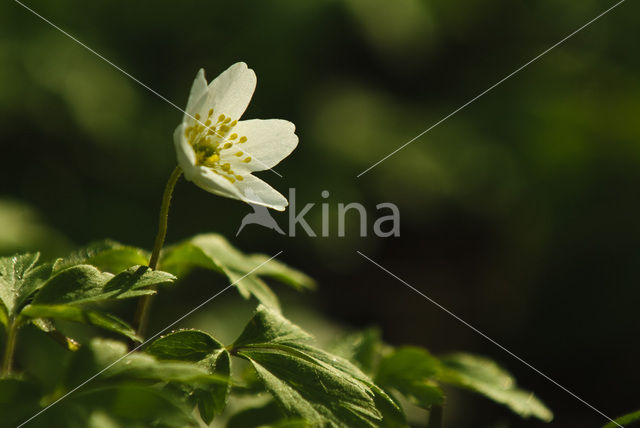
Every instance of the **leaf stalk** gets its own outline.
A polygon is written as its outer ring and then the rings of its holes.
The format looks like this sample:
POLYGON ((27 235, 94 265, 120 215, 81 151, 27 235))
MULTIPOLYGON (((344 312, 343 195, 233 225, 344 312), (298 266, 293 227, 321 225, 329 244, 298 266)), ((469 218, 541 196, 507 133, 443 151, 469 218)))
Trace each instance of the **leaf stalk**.
POLYGON ((2 368, 0 372, 1 377, 7 376, 11 374, 13 361, 13 357, 15 350, 18 327, 18 322, 14 320, 11 320, 8 325, 5 351, 3 357, 2 368))

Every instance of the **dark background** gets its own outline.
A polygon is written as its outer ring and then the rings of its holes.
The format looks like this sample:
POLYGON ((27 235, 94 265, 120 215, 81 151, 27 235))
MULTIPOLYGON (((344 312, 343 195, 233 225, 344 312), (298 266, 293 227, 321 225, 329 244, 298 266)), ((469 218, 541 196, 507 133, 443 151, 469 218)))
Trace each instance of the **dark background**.
MULTIPOLYGON (((356 175, 615 3, 602 1, 347 0, 255 2, 117 2, 27 1, 27 5, 178 105, 184 106, 195 71, 204 66, 210 80, 237 60, 247 62, 258 74, 258 87, 245 118, 284 118, 295 122, 300 141, 297 151, 275 168, 284 178, 267 171, 259 175, 284 194, 296 188, 296 204, 317 203, 306 219, 319 233, 322 201, 330 205, 331 237, 284 237, 252 225, 234 236, 248 205, 210 195, 183 180, 178 184, 167 237, 171 243, 201 232, 221 232, 242 250, 272 254, 284 249, 281 259, 318 279, 319 291, 299 297, 284 292, 285 314, 296 314, 321 336, 337 324, 350 329, 379 325, 390 344, 421 344, 436 353, 462 349, 490 356, 508 368, 525 388, 533 390, 555 412, 557 427, 598 427, 607 420, 478 335, 354 252, 363 252, 611 417, 639 408, 638 277, 640 214, 640 58, 637 53, 639 5, 628 1, 360 178, 356 175), (337 203, 359 202, 368 207, 371 233, 378 202, 394 202, 402 213, 400 238, 358 237, 358 221, 349 221, 346 238, 337 238, 337 203)), ((40 249, 48 259, 94 240, 108 237, 133 245, 151 248, 163 186, 175 163, 172 134, 182 114, 14 2, 2 2, 0 12, 0 254, 40 249)), ((522 420, 482 398, 451 392, 447 414, 449 427, 544 427, 543 423, 522 420)), ((187 288, 188 284, 158 301, 152 322, 160 327, 213 293, 211 287, 187 288)), ((239 298, 232 294, 210 304, 207 310, 231 316, 239 298)), ((285 228, 288 213, 273 216, 285 228)), ((235 322, 246 321, 245 312, 236 312, 235 322)))

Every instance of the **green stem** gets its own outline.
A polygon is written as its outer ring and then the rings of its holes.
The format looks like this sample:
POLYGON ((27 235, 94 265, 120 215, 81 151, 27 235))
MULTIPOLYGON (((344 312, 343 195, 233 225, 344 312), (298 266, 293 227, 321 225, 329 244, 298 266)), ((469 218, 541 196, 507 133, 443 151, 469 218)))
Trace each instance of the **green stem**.
POLYGON ((2 367, 0 374, 4 376, 11 374, 14 351, 15 351, 17 333, 18 327, 18 322, 11 320, 8 325, 5 350, 3 358, 2 367))
MULTIPOLYGON (((173 191, 178 180, 182 174, 182 169, 178 166, 174 170, 169 178, 165 188, 160 209, 158 230, 151 256, 148 266, 152 269, 156 268, 166 235, 169 210, 173 191)), ((134 325, 139 336, 143 335, 146 329, 152 299, 153 295, 147 295, 140 298, 134 320, 134 325)))
POLYGON ((427 428, 441 428, 443 420, 443 406, 436 405, 432 405, 429 413, 429 417, 428 421, 427 428))

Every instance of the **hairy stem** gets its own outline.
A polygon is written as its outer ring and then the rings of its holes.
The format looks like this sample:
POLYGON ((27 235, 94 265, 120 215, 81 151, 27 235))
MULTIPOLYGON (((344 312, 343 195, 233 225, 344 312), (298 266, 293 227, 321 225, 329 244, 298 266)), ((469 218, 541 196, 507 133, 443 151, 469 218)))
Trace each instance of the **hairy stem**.
POLYGON ((0 374, 3 376, 7 376, 11 373, 13 360, 13 356, 15 349, 17 332, 18 328, 18 322, 11 320, 8 325, 5 350, 3 358, 2 367, 0 374))
MULTIPOLYGON (((166 235, 169 210, 173 191, 178 180, 182 174, 182 169, 178 166, 174 170, 169 178, 164 191, 160 210, 158 231, 156 236, 154 245, 148 266, 152 269, 156 268, 166 235)), ((147 325, 152 298, 152 295, 147 295, 140 298, 137 308, 134 320, 134 324, 138 336, 143 336, 147 325)))

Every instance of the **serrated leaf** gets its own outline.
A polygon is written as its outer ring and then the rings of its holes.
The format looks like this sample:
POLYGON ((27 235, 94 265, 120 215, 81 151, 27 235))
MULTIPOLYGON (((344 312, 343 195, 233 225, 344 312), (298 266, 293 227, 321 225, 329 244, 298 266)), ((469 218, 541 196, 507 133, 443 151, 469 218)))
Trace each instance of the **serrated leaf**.
POLYGON ((615 419, 615 424, 614 422, 610 422, 603 426, 603 428, 616 428, 620 426, 626 427, 630 424, 635 422, 640 421, 640 410, 626 414, 615 419))
POLYGON ((250 361, 267 388, 284 408, 285 412, 291 416, 298 416, 313 423, 339 427, 376 427, 376 422, 382 418, 375 406, 372 391, 364 384, 341 372, 311 359, 306 355, 294 352, 290 349, 283 349, 279 351, 262 349, 240 350, 238 355, 250 361))
POLYGON ((146 266, 133 266, 114 276, 109 273, 102 272, 90 265, 77 265, 58 272, 44 284, 34 299, 34 304, 76 304, 101 301, 109 299, 120 299, 136 297, 155 293, 154 287, 173 283, 176 279, 173 275, 160 271, 154 271, 146 266))
POLYGON ((211 251, 212 244, 207 250, 189 241, 167 250, 159 265, 163 269, 181 276, 194 267, 206 268, 224 274, 244 298, 248 299, 253 295, 260 302, 270 307, 279 308, 279 304, 276 296, 266 284, 256 276, 248 273, 256 266, 244 269, 244 263, 241 264, 235 256, 241 257, 237 251, 222 257, 211 251), (237 270, 238 266, 242 266, 244 270, 237 270))
POLYGON ((212 258, 205 253, 202 249, 187 241, 179 244, 167 247, 162 253, 159 263, 159 267, 166 271, 174 274, 180 278, 194 268, 198 267, 223 273, 221 267, 216 264, 212 258))
POLYGON ((89 265, 77 265, 58 272, 45 283, 34 300, 34 304, 62 304, 79 301, 93 295, 98 294, 104 284, 114 276, 109 273, 103 273, 93 266, 89 265))
POLYGON ((127 345, 118 341, 103 339, 93 339, 89 344, 83 347, 73 355, 66 378, 66 386, 74 387, 88 377, 101 373, 95 382, 102 385, 125 381, 129 382, 138 381, 176 382, 201 387, 228 383, 228 377, 212 376, 207 368, 195 363, 179 361, 162 361, 149 354, 140 352, 128 353, 127 345))
POLYGON ((161 360, 186 361, 193 362, 206 369, 208 373, 227 379, 223 384, 213 384, 206 388, 189 388, 189 392, 193 394, 196 400, 201 417, 209 425, 214 417, 222 412, 226 405, 231 386, 230 381, 231 370, 230 355, 221 343, 207 333, 199 330, 180 330, 159 338, 150 345, 146 352, 161 360))
POLYGON ((230 244, 222 235, 214 234, 201 234, 195 236, 188 241, 200 249, 219 265, 241 271, 252 270, 256 266, 249 263, 247 256, 230 244))
POLYGON ((20 316, 30 318, 48 318, 64 320, 76 322, 98 327, 121 334, 135 341, 141 342, 141 340, 127 323, 112 315, 99 311, 71 305, 43 305, 33 304, 25 307, 21 312, 20 316))
POLYGON ((258 306, 257 310, 252 318, 247 324, 240 335, 233 344, 233 348, 253 346, 261 344, 288 344, 294 346, 302 346, 312 340, 312 336, 308 333, 282 316, 282 315, 263 306, 258 306))
POLYGON ((258 254, 246 255, 234 247, 222 235, 212 234, 202 234, 169 248, 164 251, 159 264, 160 268, 179 276, 183 275, 194 267, 198 267, 225 274, 232 283, 236 283, 237 289, 243 297, 248 298, 252 295, 260 302, 267 306, 274 308, 279 308, 277 298, 268 286, 259 276, 266 276, 275 278, 297 289, 313 288, 313 281, 302 273, 264 255, 258 254))
POLYGON ((225 347, 222 344, 206 332, 193 329, 185 329, 172 332, 155 340, 145 351, 159 359, 164 360, 175 360, 197 362, 205 360, 213 354, 217 353, 225 347))
POLYGON ((55 265, 55 270, 60 270, 81 264, 88 264, 96 266, 100 270, 114 273, 122 271, 134 265, 148 265, 149 253, 145 250, 138 248, 124 245, 112 240, 103 240, 91 244, 74 252, 66 258, 58 260, 55 265))
POLYGON ((0 302, 2 306, 0 318, 3 324, 8 324, 9 319, 16 317, 20 310, 28 301, 32 294, 42 286, 51 274, 52 264, 36 265, 39 258, 39 253, 29 253, 0 258, 0 302))
POLYGON ((381 418, 381 413, 376 409, 374 400, 376 395, 372 387, 372 383, 357 367, 340 357, 333 355, 309 345, 310 335, 275 311, 261 305, 254 316, 233 346, 234 352, 251 363, 266 387, 276 399, 288 416, 302 418, 313 423, 339 427, 376 427, 381 418))
POLYGON ((371 387, 375 394, 375 404, 377 409, 381 412, 382 418, 378 426, 381 428, 407 428, 408 426, 405 414, 397 403, 381 388, 374 384, 371 387))
POLYGON ((314 284, 312 279, 303 273, 286 265, 271 257, 263 254, 253 254, 247 255, 234 247, 222 236, 216 234, 202 234, 194 237, 189 241, 198 248, 200 248, 220 266, 223 266, 233 270, 245 273, 255 269, 254 274, 261 276, 268 276, 276 278, 287 284, 299 289, 309 288, 313 288, 314 284), (269 263, 264 263, 269 259, 269 263))
POLYGON ((177 278, 173 275, 169 273, 157 270, 153 270, 147 266, 134 265, 119 273, 105 284, 102 294, 94 298, 96 300, 103 300, 111 298, 122 299, 136 297, 143 295, 155 294, 155 287, 160 287, 173 284, 177 278))
POLYGON ((396 350, 382 359, 378 372, 375 378, 375 383, 389 389, 394 389, 401 393, 417 405, 428 410, 433 405, 441 405, 444 398, 444 393, 434 381, 433 376, 440 370, 439 361, 423 348, 407 346, 396 350))
POLYGON ((483 395, 496 402, 503 404, 519 415, 525 418, 532 416, 547 422, 553 420, 553 414, 533 393, 518 388, 514 379, 509 373, 500 367, 493 361, 487 358, 463 353, 459 353, 446 356, 441 358, 441 370, 437 376, 440 381, 468 389, 483 395))

